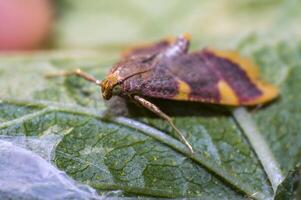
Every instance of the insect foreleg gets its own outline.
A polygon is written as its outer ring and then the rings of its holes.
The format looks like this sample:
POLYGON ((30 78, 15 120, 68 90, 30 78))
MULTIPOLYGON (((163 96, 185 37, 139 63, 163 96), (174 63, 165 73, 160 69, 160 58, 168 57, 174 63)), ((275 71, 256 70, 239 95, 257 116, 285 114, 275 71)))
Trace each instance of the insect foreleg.
POLYGON ((181 132, 175 125, 170 117, 160 110, 157 106, 145 99, 139 96, 135 95, 133 98, 140 104, 144 107, 151 111, 160 117, 166 120, 172 127, 180 138, 183 143, 188 147, 191 153, 194 153, 193 149, 191 145, 187 140, 183 134, 181 132))

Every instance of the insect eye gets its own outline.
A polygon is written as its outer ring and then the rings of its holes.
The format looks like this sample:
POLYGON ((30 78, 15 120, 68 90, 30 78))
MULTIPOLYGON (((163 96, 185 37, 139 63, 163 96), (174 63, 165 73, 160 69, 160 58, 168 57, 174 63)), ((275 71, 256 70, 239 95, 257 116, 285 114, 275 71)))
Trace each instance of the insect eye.
POLYGON ((113 87, 112 92, 113 95, 119 95, 121 92, 121 85, 117 85, 113 87))

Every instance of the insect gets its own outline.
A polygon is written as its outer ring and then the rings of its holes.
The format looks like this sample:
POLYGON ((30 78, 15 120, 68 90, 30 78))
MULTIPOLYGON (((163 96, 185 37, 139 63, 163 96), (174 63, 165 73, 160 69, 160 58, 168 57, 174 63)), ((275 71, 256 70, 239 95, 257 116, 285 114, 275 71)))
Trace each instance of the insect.
POLYGON ((124 53, 121 60, 116 64, 112 68, 104 80, 100 81, 88 74, 83 72, 79 69, 71 72, 62 72, 48 75, 47 77, 64 76, 75 75, 83 78, 101 87, 102 96, 105 100, 109 100, 113 95, 126 96, 137 102, 141 105, 167 121, 173 128, 181 140, 189 149, 193 154, 193 148, 181 132, 174 124, 171 117, 162 112, 159 108, 148 100, 147 97, 185 101, 190 101, 235 106, 243 106, 260 105, 272 100, 278 96, 278 88, 261 80, 260 80, 257 68, 250 60, 242 57, 237 53, 232 51, 224 51, 209 49, 204 49, 188 53, 190 38, 190 34, 184 34, 176 38, 165 39, 153 44, 130 49, 124 53))

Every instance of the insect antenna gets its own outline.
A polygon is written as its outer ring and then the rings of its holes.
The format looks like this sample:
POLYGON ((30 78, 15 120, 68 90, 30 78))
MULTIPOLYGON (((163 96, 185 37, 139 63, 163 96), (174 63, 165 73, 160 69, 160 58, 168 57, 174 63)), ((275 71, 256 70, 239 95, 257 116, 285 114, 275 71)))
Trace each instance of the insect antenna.
POLYGON ((82 78, 90 82, 94 83, 98 85, 100 85, 101 81, 99 80, 98 80, 89 74, 84 72, 80 69, 77 69, 73 71, 64 71, 53 73, 49 73, 45 75, 45 78, 52 78, 64 76, 66 77, 69 76, 77 76, 82 78))

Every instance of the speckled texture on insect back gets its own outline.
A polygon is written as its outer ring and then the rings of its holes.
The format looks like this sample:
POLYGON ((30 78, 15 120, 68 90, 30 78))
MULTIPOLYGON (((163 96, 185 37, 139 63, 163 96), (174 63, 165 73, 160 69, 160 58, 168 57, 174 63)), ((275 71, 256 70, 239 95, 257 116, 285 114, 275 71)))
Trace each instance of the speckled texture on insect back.
POLYGON ((150 97, 166 99, 189 101, 195 101, 218 104, 231 105, 253 105, 265 103, 277 97, 278 93, 277 88, 260 80, 256 71, 256 66, 246 59, 241 57, 237 53, 224 51, 218 51, 206 49, 188 53, 189 43, 189 37, 181 36, 175 39, 163 40, 155 44, 137 47, 124 53, 123 59, 113 67, 108 76, 115 77, 117 84, 121 86, 120 96, 128 96, 137 95, 145 97, 150 97))

